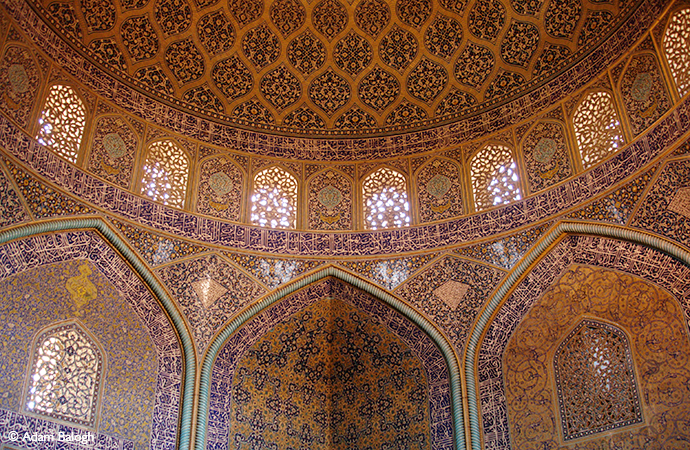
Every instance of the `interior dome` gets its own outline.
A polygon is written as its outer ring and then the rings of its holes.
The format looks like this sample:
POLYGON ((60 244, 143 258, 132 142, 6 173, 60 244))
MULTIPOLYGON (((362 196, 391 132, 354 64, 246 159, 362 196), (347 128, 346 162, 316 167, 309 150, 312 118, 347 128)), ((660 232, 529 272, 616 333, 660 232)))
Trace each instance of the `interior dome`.
POLYGON ((390 3, 383 0, 231 0, 223 3, 216 0, 89 0, 65 2, 29 0, 38 13, 66 41, 116 79, 179 110, 236 127, 274 134, 304 136, 377 136, 428 129, 484 114, 541 87, 590 53, 634 12, 641 2, 620 0, 515 1, 483 0, 398 0, 390 3))

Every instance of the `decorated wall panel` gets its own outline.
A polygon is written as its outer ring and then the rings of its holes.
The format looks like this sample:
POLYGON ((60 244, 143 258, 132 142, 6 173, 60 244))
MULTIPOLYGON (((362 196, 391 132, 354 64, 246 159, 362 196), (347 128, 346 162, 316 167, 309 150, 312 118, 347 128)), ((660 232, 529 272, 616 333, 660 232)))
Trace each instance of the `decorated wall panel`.
POLYGON ((566 179, 573 175, 574 171, 568 147, 565 127, 562 123, 542 121, 536 124, 523 140, 522 145, 526 171, 530 192, 537 192, 566 179))
POLYGON ((30 125, 29 120, 31 112, 34 106, 41 82, 41 74, 38 66, 29 48, 12 44, 4 50, 0 72, 0 77, 3 92, 0 102, 3 112, 17 122, 19 126, 26 129, 30 125))
POLYGON ((352 182, 341 172, 333 170, 326 170, 313 177, 308 184, 308 205, 307 210, 309 215, 308 224, 308 229, 323 230, 352 229, 353 225, 352 213, 353 209, 353 191, 352 182))
POLYGON ((682 320, 683 315, 676 300, 666 292, 636 277, 612 271, 575 265, 569 268, 530 310, 513 334, 505 350, 503 369, 506 382, 506 401, 513 445, 515 449, 534 448, 535 444, 556 447, 581 436, 592 436, 586 445, 638 445, 642 442, 664 448, 676 448, 681 442, 690 443, 690 435, 683 426, 690 412, 690 402, 685 398, 690 377, 687 367, 690 350, 687 327, 682 320), (560 421, 556 413, 559 409, 557 398, 566 396, 575 389, 583 390, 587 375, 573 373, 578 363, 562 370, 555 382, 553 376, 553 358, 558 344, 565 339, 573 323, 578 323, 584 317, 613 322, 623 335, 618 339, 630 340, 633 361, 639 378, 625 367, 625 349, 620 357, 614 348, 611 333, 605 342, 602 337, 581 357, 597 361, 601 358, 605 363, 596 370, 606 370, 622 357, 623 366, 599 379, 599 384, 591 387, 600 395, 589 395, 579 399, 571 397, 571 406, 575 411, 561 410, 560 421), (641 426, 615 432, 610 431, 637 423, 641 426), (587 421, 587 411, 600 411, 597 416, 587 421), (642 408, 647 413, 643 420, 642 408), (563 432, 563 441, 558 437, 563 432))
POLYGON ((244 185, 243 174, 239 167, 228 158, 224 156, 208 159, 201 163, 200 167, 199 184, 197 194, 197 212, 235 221, 240 221, 241 209, 245 190, 244 185))
POLYGON ((131 189, 136 152, 139 140, 135 133, 122 117, 114 116, 101 116, 95 122, 95 132, 90 140, 91 146, 88 165, 89 171, 109 181, 126 189, 131 189))
POLYGON ((461 215, 464 209, 461 182, 461 171, 459 166, 450 160, 442 159, 435 159, 425 164, 417 175, 419 221, 423 223, 461 215))

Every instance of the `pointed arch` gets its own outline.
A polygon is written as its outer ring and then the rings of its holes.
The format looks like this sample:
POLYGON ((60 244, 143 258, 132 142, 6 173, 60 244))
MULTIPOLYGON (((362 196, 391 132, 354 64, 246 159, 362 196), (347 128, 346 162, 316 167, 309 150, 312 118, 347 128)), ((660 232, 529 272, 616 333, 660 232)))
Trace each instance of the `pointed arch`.
POLYGON ((365 229, 397 228, 411 225, 411 216, 407 177, 399 171, 388 166, 383 166, 367 174, 361 184, 364 223, 365 229))
MULTIPOLYGON (((208 428, 212 375, 215 362, 221 350, 232 336, 261 313, 303 288, 329 278, 340 280, 348 285, 363 291, 401 315, 424 333, 440 351, 447 369, 450 395, 450 412, 452 416, 452 435, 455 448, 461 449, 465 448, 464 418, 462 398, 462 387, 457 357, 450 342, 436 327, 413 308, 380 288, 335 266, 328 266, 287 285, 270 294, 245 310, 217 333, 204 356, 201 368, 199 396, 199 411, 195 437, 195 450, 205 450, 208 428)), ((399 324, 400 329, 404 329, 405 325, 399 324)))
POLYGON ((36 138, 40 144, 48 147, 57 154, 72 163, 76 163, 78 158, 87 120, 87 112, 84 103, 74 88, 68 85, 56 84, 50 87, 38 120, 39 128, 36 138))
MULTIPOLYGON (((476 369, 479 363, 479 349, 498 311, 514 290, 542 259, 553 250, 558 241, 570 235, 584 235, 624 241, 650 248, 669 256, 690 268, 690 252, 681 246, 665 238, 648 233, 614 225, 573 222, 560 222, 541 238, 514 268, 498 287, 477 319, 471 331, 465 354, 464 369, 468 400, 468 417, 470 425, 470 442, 472 450, 478 450, 482 448, 481 428, 482 420, 476 369)), ((485 386, 490 391, 491 387, 485 386)))
POLYGON ((470 163, 470 170, 474 202, 476 211, 481 211, 492 207, 517 201, 522 199, 517 163, 510 148, 502 144, 488 144, 475 154, 470 163))
POLYGON ((143 170, 141 186, 141 193, 152 200, 168 205, 180 208, 184 207, 187 190, 190 164, 190 160, 186 152, 172 140, 167 139, 153 142, 147 147, 146 158, 143 170))
MULTIPOLYGON (((11 229, 0 231, 0 246, 25 239, 34 238, 53 233, 66 232, 80 232, 86 230, 95 230, 112 248, 116 254, 123 258, 151 292, 165 313, 171 325, 182 348, 181 374, 181 397, 179 407, 178 448, 185 449, 190 447, 190 443, 194 404, 195 381, 197 372, 195 351, 192 343, 191 334, 174 302, 168 295, 165 289, 157 280, 155 276, 142 261, 104 220, 96 217, 92 218, 59 219, 19 226, 11 229)), ((168 364, 176 364, 172 359, 168 364)))
POLYGON ((262 227, 279 228, 296 228, 297 216, 298 179, 287 170, 277 165, 273 165, 260 171, 254 175, 252 187, 250 219, 251 223, 262 227))

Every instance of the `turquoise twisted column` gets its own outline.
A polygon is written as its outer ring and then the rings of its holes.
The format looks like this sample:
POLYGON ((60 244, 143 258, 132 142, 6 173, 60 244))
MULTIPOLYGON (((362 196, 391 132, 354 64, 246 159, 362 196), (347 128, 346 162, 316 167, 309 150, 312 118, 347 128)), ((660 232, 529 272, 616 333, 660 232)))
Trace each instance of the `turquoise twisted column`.
POLYGON ((459 365, 453 348, 443 335, 426 319, 408 305, 379 288, 353 275, 333 266, 329 266, 315 273, 305 277, 272 293, 263 299, 242 312, 218 334, 209 347, 203 359, 200 377, 199 402, 199 408, 195 440, 195 450, 204 450, 206 445, 207 421, 209 407, 211 378, 214 362, 219 352, 229 337, 243 325, 264 309, 292 293, 304 287, 327 277, 334 277, 346 282, 368 293, 386 304, 410 320, 424 331, 433 341, 441 351, 449 370, 452 410, 454 422, 454 439, 456 449, 464 450, 466 445, 462 399, 462 389, 459 365))
POLYGON ((180 314, 172 301, 153 274, 139 258, 101 218, 91 218, 61 219, 20 226, 0 232, 0 245, 16 240, 42 234, 90 229, 96 230, 110 244, 119 252, 152 291, 170 318, 178 334, 182 344, 184 357, 183 384, 180 413, 178 449, 185 450, 190 448, 193 413, 193 404, 196 373, 196 363, 194 349, 191 337, 180 314))
POLYGON ((480 422, 481 418, 478 403, 475 372, 477 353, 481 337, 490 323, 490 319, 520 280, 560 237, 569 234, 582 234, 628 241, 656 249, 673 257, 690 266, 690 253, 682 247, 664 238, 619 226, 614 225, 573 222, 560 222, 547 233, 509 274, 485 307, 475 325, 470 336, 465 361, 465 377, 467 386, 468 404, 468 417, 470 425, 471 450, 481 450, 480 422))

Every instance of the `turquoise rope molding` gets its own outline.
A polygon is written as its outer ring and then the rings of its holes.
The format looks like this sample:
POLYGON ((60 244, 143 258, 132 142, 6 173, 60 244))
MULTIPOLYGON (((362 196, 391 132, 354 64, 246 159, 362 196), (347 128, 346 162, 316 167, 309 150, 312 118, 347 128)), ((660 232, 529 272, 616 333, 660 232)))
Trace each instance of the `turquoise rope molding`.
POLYGON ((180 314, 175 307, 173 302, 148 268, 144 265, 136 254, 129 249, 122 239, 100 218, 81 218, 77 219, 63 219, 20 226, 9 230, 0 231, 0 246, 14 240, 27 238, 40 234, 91 229, 98 231, 108 243, 112 245, 125 259, 132 267, 154 294, 170 318, 180 338, 182 344, 184 357, 184 375, 180 412, 178 449, 189 449, 192 427, 196 365, 195 355, 191 337, 180 314))
POLYGON ((203 361, 200 378, 199 401, 199 408, 195 441, 195 450, 205 450, 211 379, 213 365, 220 350, 233 333, 263 310, 285 297, 310 284, 328 277, 334 277, 350 284, 368 293, 403 315, 424 331, 441 350, 449 370, 451 403, 454 431, 455 449, 464 450, 466 446, 462 400, 462 389, 459 364, 453 348, 443 335, 426 319, 412 308, 381 289, 353 275, 333 266, 329 266, 320 270, 274 292, 244 311, 219 332, 209 347, 203 361))
POLYGON ((690 252, 679 245, 663 238, 620 226, 577 222, 560 222, 548 232, 511 272, 492 297, 478 319, 472 331, 467 349, 465 364, 465 375, 468 399, 468 415, 470 426, 471 450, 481 450, 480 422, 481 418, 478 403, 475 373, 478 346, 481 338, 490 323, 491 318, 501 305, 511 291, 521 279, 532 267, 535 262, 548 252, 551 245, 563 236, 569 234, 579 234, 623 240, 643 245, 660 251, 677 259, 690 267, 690 252))

